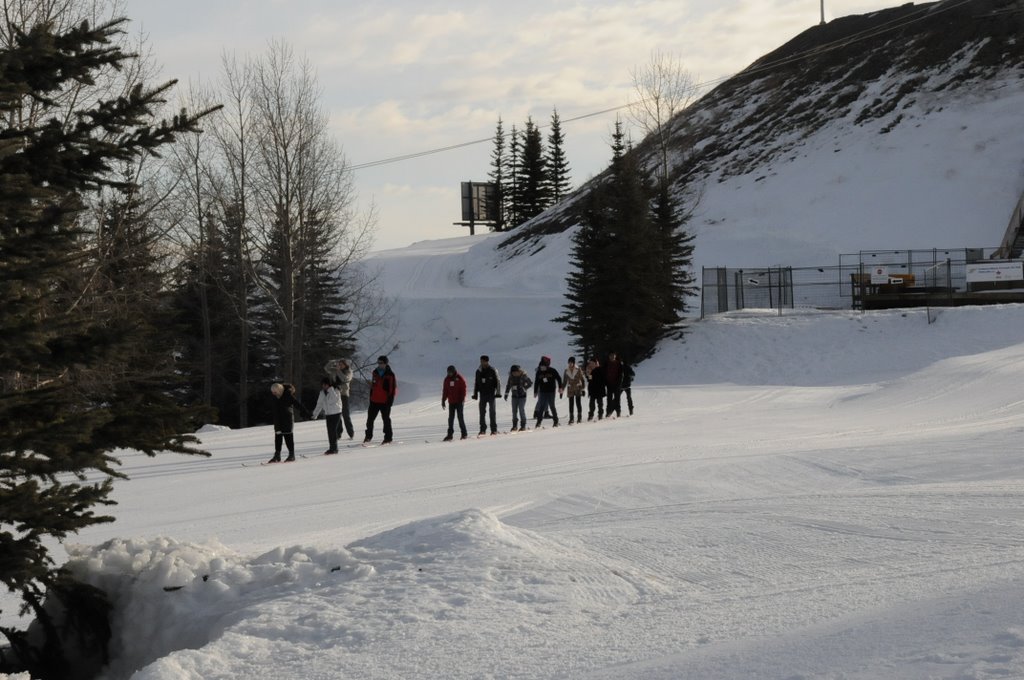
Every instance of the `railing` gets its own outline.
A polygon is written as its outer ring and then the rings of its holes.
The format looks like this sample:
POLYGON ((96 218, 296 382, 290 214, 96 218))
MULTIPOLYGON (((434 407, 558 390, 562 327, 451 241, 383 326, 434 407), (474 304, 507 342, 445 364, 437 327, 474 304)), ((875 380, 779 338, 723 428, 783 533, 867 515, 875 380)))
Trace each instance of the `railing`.
POLYGON ((1006 231, 1000 246, 991 257, 994 259, 1007 259, 1020 254, 1014 252, 1015 246, 1024 235, 1020 232, 1024 231, 1024 192, 1021 197, 1012 214, 1006 231))
POLYGON ((953 303, 953 295, 968 292, 967 266, 987 261, 994 249, 971 248, 950 250, 867 251, 840 257, 840 264, 820 267, 703 268, 701 284, 701 316, 743 309, 768 309, 781 311, 796 308, 828 309, 861 308, 864 304, 877 302, 886 296, 919 297, 921 301, 941 306, 953 303))

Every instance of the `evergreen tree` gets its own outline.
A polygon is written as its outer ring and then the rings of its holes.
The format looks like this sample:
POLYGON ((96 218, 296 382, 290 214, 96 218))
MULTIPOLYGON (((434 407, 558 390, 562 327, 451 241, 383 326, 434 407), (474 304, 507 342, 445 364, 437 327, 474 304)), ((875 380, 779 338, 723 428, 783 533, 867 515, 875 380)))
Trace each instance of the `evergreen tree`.
POLYGON ((542 213, 550 204, 548 189, 547 168, 542 133, 529 117, 524 129, 518 166, 518 175, 516 185, 516 201, 519 214, 520 224, 542 213))
POLYGON ((247 263, 238 261, 234 256, 234 242, 241 227, 235 211, 231 210, 222 219, 212 214, 207 218, 214 227, 209 231, 209 241, 195 246, 196 252, 187 253, 177 274, 173 304, 177 315, 175 321, 183 330, 182 371, 189 376, 190 390, 187 402, 204 402, 202 395, 208 391, 210 405, 216 410, 218 422, 233 427, 245 427, 248 423, 242 419, 246 413, 247 391, 240 388, 248 379, 248 371, 241 371, 240 352, 249 364, 247 321, 244 316, 255 290, 247 270, 247 263), (206 291, 210 339, 205 338, 201 294, 204 286, 206 291), (203 365, 207 360, 218 369, 205 372, 203 365), (205 385, 207 374, 211 384, 205 385))
POLYGON ((600 182, 584 199, 579 227, 573 237, 572 266, 567 281, 567 299, 563 314, 556 319, 575 340, 574 344, 584 356, 615 351, 632 361, 647 356, 672 324, 677 323, 685 309, 685 297, 693 288, 688 268, 692 247, 673 203, 652 184, 637 157, 625 144, 621 123, 617 122, 613 136, 611 165, 600 182))
POLYGON ((559 202, 571 192, 570 169, 564 149, 565 138, 561 128, 560 118, 556 108, 552 115, 550 129, 547 140, 547 154, 546 158, 547 178, 547 194, 552 205, 559 202))
POLYGON ((505 206, 505 222, 508 228, 517 226, 523 222, 521 206, 519 202, 520 163, 521 149, 521 135, 514 123, 510 135, 508 159, 508 167, 505 173, 506 183, 502 190, 505 206))
POLYGON ((697 290, 692 270, 693 236, 685 228, 689 215, 682 212, 672 195, 669 183, 659 181, 654 204, 653 222, 658 243, 657 254, 659 258, 657 270, 661 278, 655 286, 661 293, 660 314, 661 322, 669 328, 680 323, 688 311, 687 298, 696 294, 697 290))
MULTIPOLYGON (((299 345, 302 349, 300 376, 322 376, 325 357, 351 356, 356 346, 350 322, 352 305, 343 293, 348 289, 336 256, 337 231, 320 215, 311 215, 307 221, 311 234, 306 244, 308 265, 301 271, 299 297, 302 301, 302 308, 299 345)), ((305 398, 315 400, 319 384, 304 378, 300 384, 305 386, 305 398)))
POLYGON ((495 186, 495 191, 491 208, 492 214, 495 218, 493 231, 504 231, 506 226, 505 213, 504 189, 506 184, 506 173, 508 161, 505 152, 505 137, 502 119, 499 117, 496 127, 494 139, 494 145, 491 157, 491 168, 488 177, 495 186))
POLYGON ((12 114, 29 102, 39 110, 54 109, 63 90, 91 81, 100 70, 122 67, 132 57, 111 44, 121 21, 93 27, 85 23, 58 34, 46 23, 19 31, 12 43, 0 49, 0 112, 8 122, 0 132, 0 347, 0 461, 0 579, 23 603, 23 612, 34 614, 42 642, 33 644, 25 633, 8 626, 0 627, 17 659, 0 657, 1 671, 19 665, 40 678, 69 678, 72 669, 65 653, 66 633, 43 604, 48 595, 73 611, 88 604, 100 629, 106 612, 100 591, 75 584, 50 556, 50 547, 82 529, 113 518, 96 514, 96 506, 109 505, 115 471, 114 449, 130 448, 152 455, 160 451, 195 452, 191 414, 176 406, 169 386, 171 355, 160 355, 165 346, 139 346, 155 337, 140 310, 131 282, 146 281, 142 295, 154 295, 159 286, 146 273, 152 262, 140 239, 139 215, 126 202, 105 217, 101 232, 120 222, 119 242, 130 249, 124 256, 109 249, 109 235, 89 228, 83 211, 90 193, 108 186, 131 194, 132 183, 113 177, 113 168, 155 151, 179 133, 196 129, 198 116, 183 114, 156 126, 152 116, 172 82, 151 90, 138 85, 123 96, 98 102, 65 119, 45 113, 23 124, 12 114), (88 472, 104 475, 101 481, 88 481, 88 472))

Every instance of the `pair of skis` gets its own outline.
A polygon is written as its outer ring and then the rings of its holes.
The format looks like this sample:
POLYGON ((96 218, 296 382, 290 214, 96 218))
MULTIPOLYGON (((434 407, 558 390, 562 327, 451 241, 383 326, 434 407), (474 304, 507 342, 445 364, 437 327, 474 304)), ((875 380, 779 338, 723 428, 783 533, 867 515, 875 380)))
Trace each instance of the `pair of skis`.
MULTIPOLYGON (((314 459, 329 456, 338 455, 339 452, 326 452, 318 456, 301 454, 293 460, 266 461, 262 461, 258 463, 244 462, 240 465, 244 467, 266 466, 296 462, 300 459, 314 459)), ((361 448, 376 448, 382 446, 389 446, 403 443, 399 441, 392 441, 390 442, 366 442, 349 444, 344 447, 348 449, 361 448)))

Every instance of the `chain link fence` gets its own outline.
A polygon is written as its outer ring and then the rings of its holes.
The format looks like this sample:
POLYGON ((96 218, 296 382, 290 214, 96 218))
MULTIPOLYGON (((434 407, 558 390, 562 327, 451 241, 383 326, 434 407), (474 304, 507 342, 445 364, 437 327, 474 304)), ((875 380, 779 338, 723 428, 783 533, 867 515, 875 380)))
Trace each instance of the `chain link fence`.
POLYGON ((772 309, 781 312, 786 309, 858 309, 875 304, 881 306, 944 305, 953 304, 953 294, 969 291, 966 272, 969 265, 986 261, 997 249, 966 248, 946 250, 864 251, 856 254, 840 256, 838 265, 815 267, 781 267, 747 268, 706 267, 702 269, 701 316, 743 309, 772 309))

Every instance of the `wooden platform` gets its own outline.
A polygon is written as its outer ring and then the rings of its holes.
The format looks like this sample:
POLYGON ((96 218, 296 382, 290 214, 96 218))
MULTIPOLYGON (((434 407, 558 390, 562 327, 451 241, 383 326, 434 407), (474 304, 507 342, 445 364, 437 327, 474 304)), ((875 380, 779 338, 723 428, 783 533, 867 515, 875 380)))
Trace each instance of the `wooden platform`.
POLYGON ((907 307, 933 306, 937 307, 1016 303, 1024 303, 1024 290, 972 292, 926 289, 918 289, 910 287, 894 292, 867 293, 854 297, 854 308, 865 309, 885 309, 907 307))

